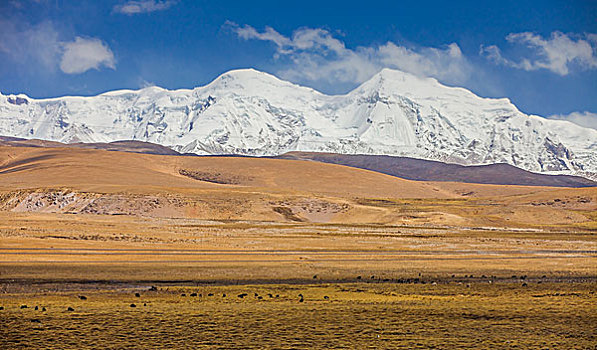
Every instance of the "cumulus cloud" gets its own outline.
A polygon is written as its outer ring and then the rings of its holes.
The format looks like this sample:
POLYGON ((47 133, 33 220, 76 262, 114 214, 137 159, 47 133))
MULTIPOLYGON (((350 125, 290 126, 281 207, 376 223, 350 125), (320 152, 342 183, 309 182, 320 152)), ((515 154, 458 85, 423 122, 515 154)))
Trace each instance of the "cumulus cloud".
POLYGON ((97 71, 102 66, 115 69, 115 61, 113 53, 107 45, 97 38, 86 38, 76 37, 73 42, 67 42, 63 44, 64 50, 60 63, 60 67, 63 72, 69 74, 79 74, 95 68, 97 71))
POLYGON ((503 65, 528 71, 532 71, 542 69, 546 69, 562 76, 568 75, 572 66, 575 66, 583 70, 597 69, 597 34, 573 35, 569 35, 559 32, 553 32, 549 38, 543 38, 542 36, 528 32, 521 33, 511 33, 505 38, 510 44, 525 47, 529 56, 516 60, 505 57, 499 47, 495 45, 485 46, 481 46, 480 54, 497 64, 503 65))
POLYGON ((177 1, 173 0, 155 1, 157 0, 130 0, 123 4, 113 6, 113 12, 129 15, 144 13, 148 13, 165 10, 175 5, 177 1))
POLYGON ((295 80, 321 81, 355 83, 363 82, 383 68, 394 68, 418 75, 434 77, 446 83, 461 83, 469 77, 471 70, 470 65, 457 44, 453 43, 440 48, 423 47, 419 48, 411 48, 388 42, 382 45, 364 46, 353 49, 347 48, 344 42, 337 38, 328 31, 320 28, 303 28, 295 30, 290 37, 284 36, 271 27, 266 27, 262 32, 248 25, 240 26, 231 22, 227 22, 227 26, 240 38, 246 40, 259 40, 273 43, 276 49, 274 59, 287 59, 290 63, 289 67, 279 72, 282 77, 295 80))
POLYGON ((581 126, 590 128, 597 129, 597 113, 593 113, 587 111, 583 112, 573 112, 569 114, 564 115, 560 114, 561 115, 553 115, 547 118, 551 119, 566 120, 572 122, 581 126))

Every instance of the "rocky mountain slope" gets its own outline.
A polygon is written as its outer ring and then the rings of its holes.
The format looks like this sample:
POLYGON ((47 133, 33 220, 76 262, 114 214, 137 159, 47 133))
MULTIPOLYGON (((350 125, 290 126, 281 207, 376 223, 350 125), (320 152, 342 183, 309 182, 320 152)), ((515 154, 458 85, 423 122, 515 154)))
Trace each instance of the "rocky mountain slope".
POLYGON ((225 73, 206 86, 193 89, 167 90, 155 86, 136 91, 128 90, 114 91, 91 97, 66 97, 47 99, 33 99, 23 95, 0 95, 0 135, 51 140, 65 142, 108 142, 118 140, 137 140, 157 143, 184 153, 211 154, 276 155, 291 151, 305 151, 404 156, 469 165, 507 163, 530 171, 572 173, 593 177, 597 174, 597 130, 584 128, 568 122, 551 120, 522 113, 508 99, 489 99, 478 97, 466 89, 447 87, 430 78, 419 78, 403 72, 386 69, 346 95, 331 96, 281 80, 271 75, 249 69, 225 73))

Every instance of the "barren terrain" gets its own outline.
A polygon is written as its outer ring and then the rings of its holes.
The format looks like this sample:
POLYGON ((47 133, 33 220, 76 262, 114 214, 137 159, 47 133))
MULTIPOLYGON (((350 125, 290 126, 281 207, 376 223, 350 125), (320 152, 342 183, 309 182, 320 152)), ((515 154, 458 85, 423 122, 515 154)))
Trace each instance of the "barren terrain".
POLYGON ((0 348, 117 348, 128 347, 159 348, 431 348, 593 348, 597 343, 595 328, 597 273, 597 189, 510 186, 411 181, 361 169, 307 161, 226 157, 190 157, 138 154, 98 150, 31 147, 0 147, 0 348))

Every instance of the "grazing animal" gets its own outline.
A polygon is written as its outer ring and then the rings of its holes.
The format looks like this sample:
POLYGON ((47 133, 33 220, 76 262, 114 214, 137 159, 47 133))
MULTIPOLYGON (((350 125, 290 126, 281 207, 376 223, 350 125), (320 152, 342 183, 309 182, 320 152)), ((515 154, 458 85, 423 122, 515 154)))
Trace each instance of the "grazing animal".
POLYGON ((256 297, 259 296, 258 293, 254 293, 255 298, 256 297))
POLYGON ((46 311, 46 308, 44 307, 43 306, 41 311, 44 312, 46 311))
POLYGON ((0 306, 0 310, 4 310, 4 307, 2 306, 0 306))
POLYGON ((29 307, 26 305, 21 305, 20 307, 21 309, 25 309, 29 307))
POLYGON ((185 297, 187 295, 184 293, 182 293, 181 296, 185 297))
POLYGON ((356 279, 358 280, 362 279, 362 276, 357 276, 356 279))
POLYGON ((190 296, 192 297, 196 297, 197 295, 197 293, 191 293, 190 296))
POLYGON ((279 295, 277 293, 275 297, 278 298, 279 298, 279 295))
POLYGON ((35 306, 34 310, 37 310, 35 311, 39 310, 38 306, 35 306))
POLYGON ((209 293, 208 296, 213 296, 214 294, 213 293, 209 293))
POLYGON ((155 286, 151 286, 149 290, 150 291, 157 291, 157 288, 155 286))
POLYGON ((526 281, 525 283, 522 283, 523 288, 524 287, 528 286, 527 285, 526 281))
POLYGON ((42 322, 38 319, 31 319, 30 322, 35 323, 40 323, 42 322))
POLYGON ((238 295, 239 298, 243 298, 248 295, 247 293, 243 293, 238 295))
POLYGON ((82 296, 78 296, 80 300, 87 300, 87 297, 85 296, 80 295, 82 296))
POLYGON ((271 298, 273 298, 273 295, 270 293, 268 293, 268 297, 271 298))
POLYGON ((262 296, 258 296, 258 299, 261 300, 264 298, 262 296))
POLYGON ((70 307, 69 308, 68 306, 67 311, 75 311, 74 308, 70 307))
POLYGON ((143 306, 147 306, 146 302, 145 304, 144 302, 143 306))
POLYGON ((304 298, 302 294, 297 295, 300 297, 299 302, 304 302, 304 298))
POLYGON ((225 298, 226 296, 225 292, 223 295, 222 293, 222 297, 225 298))
POLYGON ((135 297, 140 297, 140 293, 136 292, 138 293, 135 293, 135 297))
POLYGON ((131 308, 135 308, 137 306, 133 303, 131 303, 130 306, 131 308))
POLYGON ((329 300, 329 297, 328 296, 324 296, 325 301, 326 300, 329 300))
POLYGON ((371 279, 375 279, 375 276, 373 275, 372 274, 371 279))
POLYGON ((317 279, 317 277, 319 276, 315 275, 314 274, 313 279, 317 279))

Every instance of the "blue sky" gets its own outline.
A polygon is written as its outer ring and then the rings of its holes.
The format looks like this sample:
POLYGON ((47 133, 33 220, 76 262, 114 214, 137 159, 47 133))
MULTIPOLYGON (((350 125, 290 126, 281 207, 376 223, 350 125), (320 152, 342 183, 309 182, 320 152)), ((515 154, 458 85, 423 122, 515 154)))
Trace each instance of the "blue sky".
POLYGON ((252 67, 327 93, 345 93, 384 67, 400 69, 422 76, 431 76, 448 85, 463 86, 482 96, 491 97, 509 97, 523 112, 568 119, 597 128, 597 1, 378 1, 374 2, 328 1, 207 1, 157 0, 72 1, 58 0, 1 0, 0 8, 0 93, 23 93, 36 98, 66 95, 91 95, 110 90, 156 85, 172 89, 204 85, 229 69, 252 67))

